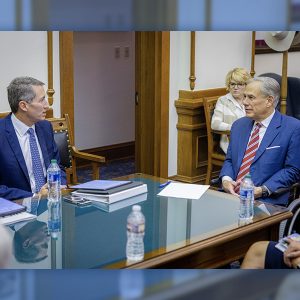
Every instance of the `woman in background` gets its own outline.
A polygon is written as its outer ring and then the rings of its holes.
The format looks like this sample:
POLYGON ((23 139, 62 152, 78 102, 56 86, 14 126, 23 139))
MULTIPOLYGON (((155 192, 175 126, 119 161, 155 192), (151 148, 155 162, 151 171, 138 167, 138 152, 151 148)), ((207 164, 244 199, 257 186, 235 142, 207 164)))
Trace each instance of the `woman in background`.
MULTIPOLYGON (((235 68, 227 73, 225 82, 227 90, 229 93, 219 98, 216 104, 213 116, 212 115, 211 128, 214 130, 225 131, 229 131, 234 121, 244 116, 245 116, 245 110, 242 101, 244 96, 244 92, 247 80, 251 77, 247 70, 242 68, 235 68)), ((220 143, 220 147, 226 154, 229 143, 228 137, 225 134, 221 136, 220 143)))

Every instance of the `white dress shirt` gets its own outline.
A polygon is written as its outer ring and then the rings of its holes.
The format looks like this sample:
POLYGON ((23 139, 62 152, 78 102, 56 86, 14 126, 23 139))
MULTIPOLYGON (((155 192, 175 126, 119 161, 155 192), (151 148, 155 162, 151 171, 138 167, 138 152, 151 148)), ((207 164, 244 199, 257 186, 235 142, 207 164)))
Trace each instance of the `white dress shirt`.
MULTIPOLYGON (((34 193, 35 189, 35 181, 33 173, 32 160, 29 141, 29 135, 28 131, 29 127, 18 119, 13 113, 11 116, 12 123, 14 127, 23 155, 28 172, 32 192, 34 193)), ((35 125, 34 125, 30 128, 33 128, 37 143, 38 149, 42 163, 44 176, 46 176, 46 170, 42 153, 38 138, 35 131, 35 125)))

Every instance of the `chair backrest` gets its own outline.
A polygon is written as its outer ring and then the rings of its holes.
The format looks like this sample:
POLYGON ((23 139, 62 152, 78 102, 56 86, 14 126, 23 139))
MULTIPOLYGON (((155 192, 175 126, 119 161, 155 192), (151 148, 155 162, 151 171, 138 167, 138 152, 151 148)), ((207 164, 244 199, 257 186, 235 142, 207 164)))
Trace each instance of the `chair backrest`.
POLYGON ((0 119, 2 119, 9 115, 11 113, 9 112, 0 112, 0 119))
MULTIPOLYGON (((275 79, 279 84, 281 88, 281 84, 282 76, 278 74, 274 73, 265 73, 258 76, 263 77, 269 77, 275 79)), ((276 107, 277 110, 280 111, 281 99, 280 99, 276 107)), ((290 110, 288 106, 288 104, 287 105, 287 113, 290 110)), ((289 95, 287 95, 287 103, 288 103, 288 99, 289 95)))
POLYGON ((298 119, 300 119, 300 103, 299 99, 300 91, 300 78, 293 77, 289 77, 287 78, 288 82, 288 88, 287 107, 287 114, 294 117, 298 119))
POLYGON ((71 152, 71 148, 73 145, 73 138, 72 133, 70 129, 70 125, 69 118, 67 114, 66 113, 64 118, 52 118, 46 119, 52 123, 54 135, 54 139, 58 148, 62 165, 66 168, 71 168, 73 164, 73 162, 71 152))
POLYGON ((212 97, 208 97, 203 99, 204 110, 206 123, 207 132, 208 152, 209 153, 216 152, 216 151, 221 153, 221 150, 219 146, 220 138, 223 133, 224 135, 224 132, 213 130, 212 130, 211 126, 211 122, 212 116, 214 112, 215 107, 218 100, 219 96, 216 96, 212 97))
POLYGON ((282 221, 280 224, 279 235, 279 239, 285 236, 289 235, 294 232, 296 232, 300 233, 300 199, 295 199, 297 200, 294 200, 289 204, 288 209, 293 213, 293 217, 287 220, 282 221))

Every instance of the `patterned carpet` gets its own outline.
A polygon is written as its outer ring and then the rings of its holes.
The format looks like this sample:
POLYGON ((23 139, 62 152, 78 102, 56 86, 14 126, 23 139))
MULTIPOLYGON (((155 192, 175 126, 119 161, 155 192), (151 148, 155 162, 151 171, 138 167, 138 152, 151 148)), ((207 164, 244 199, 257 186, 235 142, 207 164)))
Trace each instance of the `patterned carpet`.
MULTIPOLYGON (((100 179, 110 179, 116 177, 130 174, 135 173, 135 162, 134 158, 125 158, 127 159, 122 159, 118 160, 110 161, 105 164, 102 165, 100 169, 100 179)), ((81 167, 77 169, 78 181, 79 182, 85 182, 91 180, 92 180, 92 168, 90 167, 81 167)))

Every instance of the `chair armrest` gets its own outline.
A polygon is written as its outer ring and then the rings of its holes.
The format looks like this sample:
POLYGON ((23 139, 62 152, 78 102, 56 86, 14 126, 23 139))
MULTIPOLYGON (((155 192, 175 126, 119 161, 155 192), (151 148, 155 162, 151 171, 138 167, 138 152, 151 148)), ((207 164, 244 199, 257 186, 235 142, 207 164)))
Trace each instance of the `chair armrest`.
POLYGON ((83 152, 82 151, 78 151, 73 145, 72 148, 72 154, 74 157, 86 160, 93 162, 104 163, 105 161, 105 157, 100 156, 83 152))
POLYGON ((220 135, 227 135, 229 138, 230 134, 230 131, 226 130, 226 131, 215 130, 211 130, 213 134, 214 133, 220 135))
POLYGON ((272 197, 276 198, 290 191, 293 191, 295 189, 300 188, 300 183, 296 183, 292 185, 292 186, 284 188, 280 188, 275 191, 271 193, 272 197))

